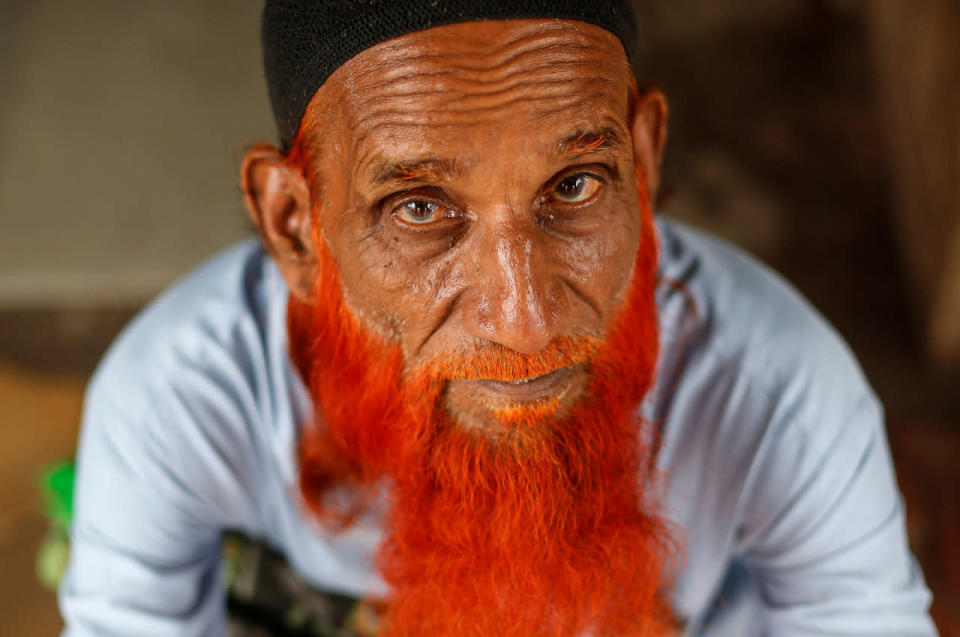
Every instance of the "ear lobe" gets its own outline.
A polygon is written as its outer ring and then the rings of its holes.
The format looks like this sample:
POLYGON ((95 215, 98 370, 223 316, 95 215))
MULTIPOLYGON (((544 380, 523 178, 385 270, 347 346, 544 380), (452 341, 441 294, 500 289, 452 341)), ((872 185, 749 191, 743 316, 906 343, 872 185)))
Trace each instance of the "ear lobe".
POLYGON ((309 189, 303 174, 284 163, 283 157, 275 147, 259 143, 245 153, 241 170, 241 185, 247 210, 258 231, 263 244, 282 272, 292 293, 305 300, 309 298, 315 273, 316 257, 313 243, 312 210, 309 189))
POLYGON ((647 194, 652 205, 656 200, 659 183, 664 150, 666 145, 669 111, 665 96, 658 88, 647 88, 638 97, 633 110, 632 131, 635 160, 642 169, 646 179, 647 194))

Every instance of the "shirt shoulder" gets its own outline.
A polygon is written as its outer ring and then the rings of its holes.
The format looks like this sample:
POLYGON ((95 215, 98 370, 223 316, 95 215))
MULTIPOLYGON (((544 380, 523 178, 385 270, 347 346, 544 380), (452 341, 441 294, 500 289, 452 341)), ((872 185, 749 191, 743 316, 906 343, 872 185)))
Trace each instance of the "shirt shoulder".
POLYGON ((292 395, 296 383, 286 356, 285 312, 286 288, 275 266, 255 240, 236 245, 211 259, 157 297, 123 330, 99 365, 85 396, 82 442, 106 441, 92 449, 114 447, 141 454, 160 465, 172 484, 189 485, 191 499, 205 503, 220 524, 257 531, 256 527, 266 515, 256 513, 260 485, 255 477, 273 475, 282 480, 291 469, 288 445, 278 444, 277 438, 293 439, 292 395))
POLYGON ((936 634, 927 612, 930 596, 907 546, 903 510, 886 439, 882 409, 844 340, 807 301, 777 274, 735 248, 679 224, 660 222, 662 265, 658 297, 663 337, 661 368, 654 401, 663 434, 663 457, 657 460, 669 477, 668 514, 682 526, 688 547, 686 565, 675 590, 677 609, 705 634, 749 634, 757 631, 734 627, 738 617, 759 617, 772 634, 936 634), (749 586, 736 573, 748 573, 749 586))
MULTIPOLYGON (((813 467, 833 453, 851 454, 879 433, 882 421, 878 404, 856 360, 840 336, 794 288, 766 266, 727 243, 673 221, 659 219, 661 262, 657 299, 661 331, 661 352, 657 380, 646 407, 662 438, 657 463, 669 480, 665 504, 668 517, 680 526, 687 550, 686 565, 675 589, 678 609, 692 617, 708 608, 735 555, 743 548, 747 510, 771 463, 787 467, 802 450, 805 466, 813 467)), ((787 501, 795 484, 784 484, 777 498, 787 501)), ((778 514, 773 507, 760 513, 764 518, 778 514)))
POLYGON ((152 301, 126 326, 111 346, 98 367, 94 382, 94 388, 130 378, 130 374, 141 379, 164 373, 170 364, 202 364, 214 346, 236 346, 245 339, 241 333, 247 325, 262 330, 265 317, 264 294, 266 260, 262 249, 253 241, 247 241, 230 248, 212 258, 175 283, 152 301))
POLYGON ((658 226, 661 239, 661 277, 657 293, 666 357, 693 356, 716 372, 733 372, 757 391, 778 399, 794 397, 811 409, 815 407, 813 398, 835 405, 839 402, 851 408, 872 392, 858 362, 841 336, 795 288, 771 269, 732 245, 674 221, 660 220, 658 226))

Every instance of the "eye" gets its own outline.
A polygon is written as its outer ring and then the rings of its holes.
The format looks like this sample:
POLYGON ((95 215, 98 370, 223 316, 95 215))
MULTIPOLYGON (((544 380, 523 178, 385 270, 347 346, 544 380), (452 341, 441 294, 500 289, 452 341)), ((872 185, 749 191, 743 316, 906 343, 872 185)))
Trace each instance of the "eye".
POLYGON ((595 196, 602 184, 600 179, 588 173, 578 173, 573 175, 568 176, 556 183, 552 193, 552 198, 559 202, 568 203, 581 203, 589 200, 595 196))
POLYGON ((400 203, 392 209, 391 215, 401 223, 410 226, 426 226, 447 219, 455 218, 459 216, 455 211, 437 201, 428 199, 408 199, 400 203))

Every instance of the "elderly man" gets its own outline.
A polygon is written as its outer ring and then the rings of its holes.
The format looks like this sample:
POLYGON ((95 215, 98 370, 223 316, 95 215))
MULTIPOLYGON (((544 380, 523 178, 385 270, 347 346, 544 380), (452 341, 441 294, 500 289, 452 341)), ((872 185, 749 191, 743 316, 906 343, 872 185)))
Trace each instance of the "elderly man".
POLYGON ((905 543, 903 517, 877 402, 845 347, 817 315, 775 276, 729 246, 651 215, 666 134, 667 106, 659 90, 638 87, 627 58, 636 37, 629 3, 537 0, 269 0, 262 17, 265 67, 282 146, 256 145, 246 153, 241 175, 246 204, 261 236, 218 257, 154 302, 117 341, 90 387, 85 410, 71 564, 60 595, 69 635, 218 635, 227 630, 217 548, 222 530, 236 529, 277 549, 315 588, 382 602, 381 628, 389 635, 930 635, 929 594, 905 543))

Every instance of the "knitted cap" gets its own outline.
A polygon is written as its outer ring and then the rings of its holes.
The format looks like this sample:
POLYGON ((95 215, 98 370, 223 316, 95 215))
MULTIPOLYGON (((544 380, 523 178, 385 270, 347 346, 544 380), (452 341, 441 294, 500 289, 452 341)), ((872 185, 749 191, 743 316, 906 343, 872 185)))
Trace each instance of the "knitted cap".
POLYGON ((304 112, 316 91, 335 70, 358 53, 383 41, 408 33, 446 24, 483 20, 521 18, 553 18, 583 21, 607 29, 620 39, 628 55, 634 50, 636 28, 630 0, 266 0, 261 23, 261 34, 265 73, 274 115, 283 145, 287 148, 295 137, 304 112))

